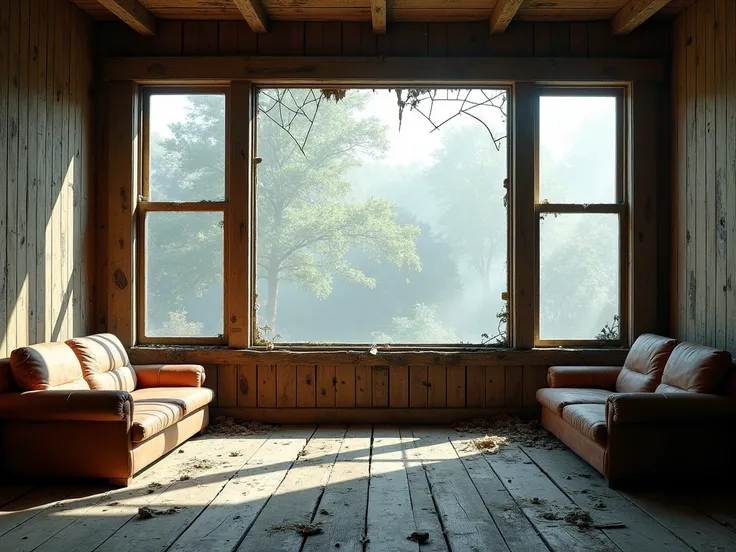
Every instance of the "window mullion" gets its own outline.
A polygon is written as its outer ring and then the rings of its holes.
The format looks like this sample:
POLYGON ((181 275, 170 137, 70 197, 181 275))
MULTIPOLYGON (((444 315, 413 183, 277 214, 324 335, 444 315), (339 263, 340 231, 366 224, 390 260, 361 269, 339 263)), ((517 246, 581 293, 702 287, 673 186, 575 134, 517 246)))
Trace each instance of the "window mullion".
POLYGON ((535 209, 536 149, 535 132, 537 107, 537 96, 535 87, 532 83, 520 82, 514 86, 514 116, 512 120, 513 142, 513 156, 511 187, 513 194, 512 209, 512 220, 513 230, 511 259, 513 266, 511 317, 513 347, 520 349, 528 349, 534 346, 535 333, 536 261, 536 230, 535 209))

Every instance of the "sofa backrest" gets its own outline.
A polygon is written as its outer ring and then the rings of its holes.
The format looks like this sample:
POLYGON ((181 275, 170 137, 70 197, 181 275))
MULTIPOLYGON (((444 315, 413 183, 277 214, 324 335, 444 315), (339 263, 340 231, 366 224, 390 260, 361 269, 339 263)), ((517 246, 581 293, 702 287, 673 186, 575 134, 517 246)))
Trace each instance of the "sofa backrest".
POLYGON ((70 347, 64 343, 51 342, 18 348, 11 353, 10 361, 12 374, 16 385, 23 391, 55 389, 91 389, 83 377, 81 366, 74 353, 70 347))
POLYGON ((665 366, 678 342, 674 339, 653 334, 641 334, 632 345, 625 361, 624 366, 618 376, 615 389, 618 393, 633 392, 654 392, 660 383, 665 366))
POLYGON ((688 392, 712 394, 726 394, 731 373, 732 359, 729 352, 697 344, 686 342, 682 342, 675 348, 666 364, 661 384, 657 387, 656 392, 688 392))
POLYGON ((137 377, 130 364, 129 359, 124 347, 117 337, 112 334, 98 334, 90 336, 70 339, 66 343, 73 351, 81 366, 85 378, 91 389, 130 391, 135 391, 137 384, 137 377))
POLYGON ((10 358, 0 359, 0 393, 17 392, 18 388, 13 378, 11 369, 10 358))

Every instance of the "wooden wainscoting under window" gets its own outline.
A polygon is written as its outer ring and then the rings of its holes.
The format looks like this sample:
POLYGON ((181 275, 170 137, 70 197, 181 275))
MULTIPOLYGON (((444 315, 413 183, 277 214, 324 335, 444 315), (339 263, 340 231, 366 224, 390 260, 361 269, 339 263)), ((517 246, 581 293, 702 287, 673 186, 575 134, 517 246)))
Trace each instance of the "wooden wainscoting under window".
POLYGON ((371 354, 364 352, 264 352, 185 348, 139 348, 129 351, 134 364, 159 362, 200 363, 206 368, 206 386, 216 391, 212 414, 276 423, 372 422, 377 423, 443 423, 504 412, 532 416, 539 415, 535 392, 546 385, 547 367, 556 364, 621 365, 628 350, 562 350, 502 351, 487 353, 439 352, 399 352, 371 354))

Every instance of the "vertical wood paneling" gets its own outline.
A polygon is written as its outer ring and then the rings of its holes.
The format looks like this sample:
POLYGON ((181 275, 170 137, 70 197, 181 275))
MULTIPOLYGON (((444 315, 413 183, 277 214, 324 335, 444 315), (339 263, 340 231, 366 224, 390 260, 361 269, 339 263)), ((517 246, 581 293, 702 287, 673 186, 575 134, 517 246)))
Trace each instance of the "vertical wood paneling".
POLYGON ((290 407, 296 407, 297 393, 297 384, 296 375, 297 369, 296 365, 285 365, 281 364, 277 366, 276 374, 277 382, 277 407, 283 408, 290 407))
POLYGON ((218 406, 223 407, 232 407, 239 406, 238 387, 238 365, 219 365, 217 381, 218 389, 218 406))
POLYGON ((674 23, 673 89, 674 93, 673 116, 676 131, 674 139, 674 188, 677 194, 676 205, 677 234, 674 253, 677 285, 673 292, 673 302, 678 307, 674 332, 677 337, 736 352, 736 290, 734 284, 736 273, 736 255, 733 251, 736 234, 736 4, 727 0, 699 0, 680 15, 674 23))
POLYGON ((447 373, 445 365, 428 365, 428 407, 445 407, 447 404, 447 373))
POLYGON ((335 369, 336 388, 335 395, 335 407, 356 407, 356 393, 355 366, 351 365, 338 365, 335 369))
POLYGON ((87 92, 92 85, 92 51, 90 47, 91 24, 88 18, 66 0, 6 0, 0 3, 0 357, 7 356, 16 347, 41 341, 60 340, 87 333, 92 304, 82 289, 88 278, 87 270, 94 267, 94 256, 83 251, 88 216, 87 203, 81 199, 91 194, 91 178, 87 167, 92 161, 90 136, 84 132, 90 127, 92 115, 87 92))
POLYGON ((183 36, 182 49, 184 55, 217 55, 219 42, 218 37, 218 21, 185 21, 183 24, 183 36))
POLYGON ((314 364, 299 364, 297 367, 297 407, 307 408, 315 406, 315 387, 316 369, 314 364))
POLYGON ((446 369, 447 401, 447 407, 454 408, 461 408, 465 406, 465 399, 466 379, 465 366, 448 365, 446 369))
POLYGON ((355 406, 359 408, 367 408, 372 406, 372 389, 371 366, 359 365, 355 367, 356 393, 356 402, 355 406))
POLYGON ((389 406, 392 408, 404 408, 409 406, 409 366, 391 366, 389 369, 389 406))
POLYGON ((515 365, 505 366, 506 400, 506 407, 513 408, 517 408, 523 406, 523 367, 515 365))
POLYGON ((504 407, 505 403, 505 367, 501 365, 486 366, 485 383, 485 405, 488 407, 504 407))
POLYGON ((538 367, 535 365, 523 365, 522 392, 522 405, 525 407, 533 407, 537 405, 536 396, 536 392, 538 388, 538 367))
POLYGON ((466 402, 465 406, 469 408, 482 408, 486 403, 486 366, 467 366, 466 371, 466 402))
POLYGON ((258 406, 258 378, 256 365, 237 365, 237 403, 239 407, 254 407, 258 406))
POLYGON ((418 364, 410 366, 409 407, 422 408, 427 407, 428 403, 429 382, 428 381, 428 369, 427 365, 418 364))
POLYGON ((335 365, 318 365, 316 369, 316 383, 317 387, 316 404, 317 407, 335 407, 335 365))
POLYGON ((389 366, 372 366, 372 406, 378 408, 384 408, 389 406, 389 366))
POLYGON ((276 366, 271 364, 257 364, 257 406, 263 408, 276 406, 276 366))

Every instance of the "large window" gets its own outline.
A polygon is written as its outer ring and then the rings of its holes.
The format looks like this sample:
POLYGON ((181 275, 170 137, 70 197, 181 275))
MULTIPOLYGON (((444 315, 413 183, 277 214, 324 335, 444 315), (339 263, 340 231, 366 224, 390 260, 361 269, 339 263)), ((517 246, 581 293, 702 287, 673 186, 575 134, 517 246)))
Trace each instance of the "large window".
POLYGON ((257 339, 262 342, 392 344, 506 344, 507 276, 507 201, 504 183, 508 173, 507 134, 507 90, 486 89, 346 89, 336 90, 265 88, 258 90, 257 155, 261 160, 257 166, 257 339))
POLYGON ((618 344, 624 334, 626 226, 623 143, 623 91, 616 89, 547 89, 540 92, 538 117, 536 210, 537 222, 538 293, 536 315, 536 345, 548 345, 599 342, 603 344, 618 344))
POLYGON ((143 87, 137 215, 137 340, 142 343, 230 344, 234 346, 311 345, 416 346, 625 346, 629 322, 629 239, 625 87, 528 87, 518 94, 516 109, 511 90, 503 88, 289 88, 239 83, 230 87, 143 87), (517 337, 509 334, 509 318, 513 319, 517 337))
POLYGON ((226 94, 224 90, 210 89, 192 91, 156 88, 145 91, 143 106, 143 169, 139 207, 139 308, 138 335, 141 342, 198 342, 225 343, 225 294, 223 281, 224 265, 226 198, 226 94))

